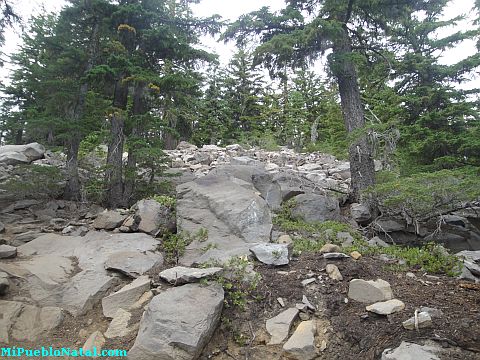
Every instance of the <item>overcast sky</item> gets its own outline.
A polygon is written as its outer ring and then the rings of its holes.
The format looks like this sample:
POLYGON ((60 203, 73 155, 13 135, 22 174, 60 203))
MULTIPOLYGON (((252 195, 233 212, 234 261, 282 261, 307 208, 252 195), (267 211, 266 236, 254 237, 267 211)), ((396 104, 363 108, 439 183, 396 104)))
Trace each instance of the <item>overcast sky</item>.
MULTIPOLYGON (((284 4, 284 0, 241 0, 237 1, 219 0, 204 0, 199 4, 193 6, 193 10, 196 15, 202 17, 206 17, 216 13, 220 15, 227 20, 234 20, 242 14, 258 9, 263 6, 268 6, 273 10, 277 10, 282 8, 284 4)), ((38 14, 42 9, 42 5, 49 11, 57 11, 66 3, 62 0, 12 0, 16 10, 20 13, 22 17, 26 20, 33 14, 38 14)), ((463 43, 453 50, 445 52, 442 56, 442 63, 448 64, 456 62, 476 52, 475 44, 472 40, 463 43)), ((228 62, 234 49, 234 44, 229 44, 217 43, 214 39, 206 38, 202 42, 204 47, 219 54, 223 64, 228 62)), ((472 8, 474 0, 453 0, 445 12, 445 16, 449 18, 462 14, 469 14, 472 8)), ((19 29, 15 31, 9 30, 6 35, 7 39, 5 46, 2 50, 7 54, 14 52, 19 42, 19 29)), ((472 24, 468 21, 463 21, 458 27, 465 30, 471 28, 472 24)), ((9 67, 7 64, 2 70, 0 67, 0 78, 4 77, 8 71, 9 67)), ((445 35, 456 30, 452 28, 443 30, 441 35, 445 35)), ((471 83, 469 87, 474 86, 471 83)))

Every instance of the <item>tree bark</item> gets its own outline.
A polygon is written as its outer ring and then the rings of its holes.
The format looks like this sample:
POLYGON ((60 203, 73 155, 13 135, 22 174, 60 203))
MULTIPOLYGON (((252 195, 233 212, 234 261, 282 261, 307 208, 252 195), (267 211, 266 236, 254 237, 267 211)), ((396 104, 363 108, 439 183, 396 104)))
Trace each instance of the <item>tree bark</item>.
MULTIPOLYGON (((69 139, 67 141, 67 159, 66 164, 67 180, 63 195, 65 199, 70 200, 79 201, 81 198, 80 187, 80 182, 78 170, 78 154, 82 137, 81 131, 79 128, 79 123, 83 117, 86 100, 89 87, 88 83, 86 79, 80 87, 77 100, 73 110, 72 119, 73 129, 69 139)), ((99 25, 99 21, 97 17, 95 17, 90 42, 89 55, 85 73, 86 74, 94 67, 98 51, 99 25)), ((90 2, 87 2, 88 11, 93 12, 90 2)))
MULTIPOLYGON (((144 115, 147 110, 145 95, 146 83, 140 82, 134 87, 133 102, 133 116, 137 118, 132 128, 131 136, 134 141, 141 140, 139 139, 143 136, 144 128, 143 120, 137 116, 144 115)), ((124 194, 123 198, 125 206, 129 206, 134 194, 137 172, 137 157, 136 152, 140 146, 134 143, 128 148, 128 158, 125 173, 125 181, 124 194)))
POLYGON ((346 26, 345 25, 343 34, 334 40, 331 68, 338 82, 342 111, 346 128, 349 133, 358 132, 358 135, 349 148, 349 153, 351 176, 351 200, 355 202, 360 201, 361 191, 375 184, 374 160, 372 154, 372 147, 366 135, 361 133, 365 128, 364 108, 361 99, 357 73, 352 55, 353 55, 351 43, 346 26))
POLYGON ((105 205, 112 210, 124 204, 123 197, 123 151, 125 138, 124 134, 125 120, 125 110, 127 105, 128 93, 128 87, 123 83, 123 76, 115 83, 113 107, 115 108, 113 113, 110 117, 110 138, 108 146, 107 163, 105 175, 106 189, 105 205))

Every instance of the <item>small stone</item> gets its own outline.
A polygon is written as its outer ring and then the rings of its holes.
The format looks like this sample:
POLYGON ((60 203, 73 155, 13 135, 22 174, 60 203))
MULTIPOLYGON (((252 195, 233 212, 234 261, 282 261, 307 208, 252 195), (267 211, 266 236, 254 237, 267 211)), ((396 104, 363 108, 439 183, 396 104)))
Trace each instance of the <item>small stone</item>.
POLYGON ((277 240, 277 243, 280 244, 284 244, 289 245, 293 243, 293 241, 290 235, 286 234, 285 235, 281 235, 277 240))
MULTIPOLYGON (((418 312, 417 315, 418 328, 424 328, 431 327, 432 325, 432 320, 430 314, 426 312, 418 312)), ((415 316, 407 320, 402 323, 403 327, 408 330, 413 330, 416 328, 415 325, 415 316)))
POLYGON ((308 308, 306 304, 302 303, 297 303, 295 306, 299 311, 306 312, 308 311, 308 308))
POLYGON ((294 333, 289 339, 283 346, 283 348, 287 354, 295 359, 302 360, 307 360, 314 359, 317 355, 315 344, 316 325, 314 319, 309 321, 302 321, 298 326, 294 333))
POLYGON ((416 275, 415 274, 411 272, 408 272, 404 275, 409 278, 414 279, 416 278, 416 275))
POLYGON ((313 310, 311 311, 316 311, 316 307, 313 305, 311 303, 305 295, 303 295, 302 299, 302 303, 306 305, 308 309, 313 310))
POLYGON ((333 264, 328 264, 325 269, 328 275, 332 280, 341 281, 343 280, 343 277, 339 270, 337 266, 333 264))
POLYGON ((268 243, 266 244, 260 244, 250 248, 250 250, 260 262, 269 265, 280 266, 289 264, 289 256, 288 245, 284 244, 274 244, 268 243))
POLYGON ((13 246, 7 245, 0 245, 0 259, 11 258, 13 258, 17 256, 17 248, 13 246))
POLYGON ((299 318, 303 321, 305 321, 310 320, 310 316, 309 314, 304 312, 300 312, 299 314, 299 318))
POLYGON ((92 352, 96 351, 93 349, 95 348, 97 353, 100 353, 105 343, 105 339, 103 335, 100 331, 95 331, 95 332, 91 334, 89 338, 87 339, 82 348, 84 354, 87 350, 92 352))
POLYGON ((132 315, 126 310, 119 308, 115 314, 105 334, 105 338, 110 338, 123 337, 127 335, 134 330, 128 327, 129 322, 132 315))
POLYGON ((177 266, 172 268, 164 270, 159 274, 161 278, 171 284, 178 285, 197 282, 202 279, 211 277, 217 274, 222 271, 222 267, 200 268, 192 268, 180 266, 177 266))
POLYGON ((387 247, 391 246, 377 236, 376 236, 369 240, 368 239, 368 244, 371 246, 383 247, 387 247))
POLYGON ((150 289, 150 279, 146 276, 142 276, 135 280, 118 291, 102 299, 102 307, 104 316, 112 318, 116 314, 118 309, 122 308, 124 309, 128 309, 137 302, 144 293, 150 289))
POLYGON ((271 335, 271 339, 268 345, 273 345, 282 343, 288 336, 291 326, 297 317, 299 312, 297 308, 289 308, 278 315, 266 321, 266 326, 267 332, 271 335))
POLYGON ((281 307, 285 307, 285 303, 283 299, 284 298, 279 297, 278 299, 277 297, 277 300, 281 307))
POLYGON ((337 235, 337 240, 342 243, 342 247, 347 247, 353 245, 354 239, 349 232, 338 232, 337 235))
POLYGON ((440 310, 435 308, 425 307, 420 307, 419 311, 421 312, 425 312, 429 314, 431 318, 439 318, 443 316, 443 312, 440 310))
POLYGON ((354 251, 349 255, 355 260, 359 260, 362 256, 358 251, 354 251))
POLYGON ((140 309, 154 297, 154 295, 152 291, 147 291, 129 308, 130 310, 135 309, 140 309))
POLYGON ((320 254, 331 253, 336 253, 341 252, 341 250, 340 246, 333 244, 328 243, 324 245, 319 251, 320 254))
POLYGON ((302 286, 304 286, 304 287, 310 284, 315 282, 316 279, 314 278, 308 278, 310 279, 306 279, 301 282, 302 286))
POLYGON ((360 279, 354 279, 350 281, 348 295, 349 298, 360 302, 367 303, 372 303, 382 301, 390 300, 394 297, 389 283, 381 279, 367 281, 360 279))
POLYGON ((396 299, 392 299, 384 302, 378 302, 368 306, 366 308, 367 311, 375 313, 381 315, 388 315, 401 311, 405 308, 405 304, 401 301, 396 299))
POLYGON ((351 257, 343 253, 337 252, 333 252, 335 253, 327 253, 323 254, 323 257, 326 259, 342 259, 349 258, 351 257))
POLYGON ((88 335, 89 334, 87 330, 83 328, 79 331, 78 335, 79 337, 80 338, 86 338, 88 335))

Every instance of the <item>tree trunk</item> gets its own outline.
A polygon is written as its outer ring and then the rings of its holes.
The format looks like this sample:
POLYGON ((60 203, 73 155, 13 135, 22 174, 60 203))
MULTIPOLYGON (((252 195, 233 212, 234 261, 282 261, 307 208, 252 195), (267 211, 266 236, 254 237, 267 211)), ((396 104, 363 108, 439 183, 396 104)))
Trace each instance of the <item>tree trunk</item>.
POLYGON ((352 201, 356 202, 360 201, 361 191, 375 184, 375 180, 374 163, 372 155, 372 147, 367 138, 366 134, 361 133, 365 127, 365 122, 363 105, 361 100, 356 69, 353 61, 351 44, 347 29, 344 27, 343 36, 335 39, 333 49, 333 58, 330 65, 333 72, 337 79, 340 93, 342 110, 346 128, 349 133, 358 132, 358 135, 350 146, 349 151, 351 178, 352 201))
POLYGON ((128 93, 128 87, 122 83, 123 78, 117 80, 115 85, 113 106, 115 108, 113 113, 110 117, 110 138, 108 146, 107 163, 105 175, 106 189, 106 197, 105 202, 107 207, 112 209, 120 206, 124 203, 123 198, 123 151, 125 138, 124 133, 125 122, 124 113, 127 105, 128 93))
MULTIPOLYGON (((88 90, 89 86, 86 80, 80 87, 77 101, 73 110, 72 119, 73 128, 70 136, 67 142, 67 160, 66 164, 67 178, 66 186, 63 194, 65 199, 70 200, 79 201, 81 197, 80 190, 80 182, 78 170, 78 153, 82 136, 79 123, 83 116, 88 90)), ((96 17, 94 23, 90 40, 89 57, 85 71, 85 75, 94 67, 98 50, 99 26, 99 22, 96 17)), ((88 4, 88 11, 93 12, 90 2, 88 4)))
POLYGON ((317 142, 318 136, 318 130, 319 120, 319 116, 317 116, 314 121, 311 127, 311 136, 310 140, 312 144, 315 144, 317 142))
POLYGON ((133 116, 137 116, 135 123, 133 124, 131 137, 134 142, 129 148, 128 153, 128 158, 125 173, 124 201, 126 206, 129 206, 134 194, 137 171, 137 158, 136 151, 138 150, 139 146, 134 143, 139 140, 140 140, 143 135, 144 129, 143 119, 138 118, 139 115, 144 115, 147 110, 145 95, 146 83, 138 83, 135 87, 133 97, 133 116))

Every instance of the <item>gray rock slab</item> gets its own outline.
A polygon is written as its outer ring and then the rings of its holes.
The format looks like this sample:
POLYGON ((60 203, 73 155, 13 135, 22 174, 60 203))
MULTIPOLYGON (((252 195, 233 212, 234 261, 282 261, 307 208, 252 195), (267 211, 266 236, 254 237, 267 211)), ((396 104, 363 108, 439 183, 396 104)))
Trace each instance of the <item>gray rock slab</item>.
POLYGON ((315 345, 316 325, 314 319, 309 321, 302 321, 298 326, 294 333, 289 339, 283 346, 284 351, 291 357, 295 359, 302 360, 308 360, 313 359, 318 356, 315 345))
POLYGON ((269 265, 280 266, 289 264, 289 254, 288 245, 267 243, 268 244, 261 244, 251 247, 250 250, 260 262, 269 265))
POLYGON ((295 308, 289 308, 276 316, 266 321, 266 327, 267 331, 271 336, 271 341, 267 344, 272 345, 281 344, 288 337, 290 329, 293 323, 298 316, 299 310, 295 308))
POLYGON ((12 258, 16 257, 17 253, 17 248, 12 246, 6 245, 0 245, 0 259, 11 258, 12 258))
POLYGON ((442 350, 434 344, 428 345, 420 345, 413 343, 406 342, 402 342, 400 346, 394 349, 386 349, 382 354, 382 360, 441 360, 436 354, 442 350))
POLYGON ((115 210, 107 210, 97 215, 97 216, 93 223, 94 228, 97 229, 112 230, 118 227, 123 223, 127 216, 123 215, 119 212, 115 210))
POLYGON ((394 297, 389 283, 381 279, 373 280, 368 281, 360 279, 354 279, 349 282, 348 298, 361 302, 371 304, 377 302, 390 300, 394 297))
POLYGON ((417 329, 415 324, 417 323, 419 329, 422 328, 432 327, 432 320, 430 314, 427 312, 418 312, 417 315, 417 319, 413 317, 407 320, 402 323, 403 327, 408 330, 413 330, 417 329))
POLYGON ((388 315, 401 311, 405 308, 405 304, 401 301, 397 299, 394 299, 383 302, 378 302, 368 306, 366 306, 366 310, 380 315, 388 315))
POLYGON ((206 286, 195 284, 189 284, 169 289, 161 293, 153 298, 142 318, 137 337, 133 346, 129 352, 129 359, 138 360, 177 359, 186 360, 197 359, 203 348, 210 339, 219 321, 223 305, 224 295, 222 287, 217 284, 206 286))
POLYGON ((208 241, 195 240, 187 246, 185 254, 180 261, 181 265, 189 266, 212 260, 224 261, 233 256, 249 254, 249 249, 252 245, 269 242, 272 228, 272 222, 269 208, 265 200, 253 192, 231 181, 225 176, 213 176, 209 175, 198 180, 177 186, 177 223, 181 230, 194 234, 203 228, 208 231, 208 241))
POLYGON ((326 259, 343 259, 350 258, 350 256, 343 253, 336 252, 334 253, 324 253, 323 256, 326 259))
POLYGON ((113 338, 124 337, 128 335, 136 329, 132 326, 129 326, 130 318, 131 320, 132 314, 124 309, 118 309, 116 312, 105 333, 105 337, 110 339, 113 338))
POLYGON ((10 332, 18 315, 19 315, 23 307, 23 303, 12 301, 4 301, 0 300, 0 343, 9 344, 10 338, 10 332))
POLYGON ((369 208, 366 206, 362 204, 355 203, 353 204, 352 204, 350 209, 350 213, 353 219, 359 224, 364 224, 369 222, 371 218, 371 214, 369 208))
POLYGON ((323 222, 329 220, 338 220, 340 217, 340 209, 338 200, 336 198, 313 194, 301 194, 293 198, 295 205, 292 209, 292 215, 296 218, 298 218, 308 222, 323 222))
POLYGON ((35 160, 39 159, 43 157, 45 153, 45 148, 41 145, 37 143, 31 143, 26 145, 8 145, 0 147, 0 164, 11 165, 15 165, 23 163, 29 163, 35 160))
POLYGON ((192 283, 197 282, 203 278, 207 278, 219 273, 223 270, 221 267, 203 268, 190 268, 181 266, 177 266, 163 271, 160 274, 160 278, 172 284, 178 285, 182 285, 188 283, 192 283))
POLYGON ((154 200, 139 200, 134 207, 136 210, 136 215, 140 220, 138 227, 138 231, 144 232, 153 236, 157 236, 159 233, 163 233, 167 231, 172 231, 176 229, 176 225, 174 215, 171 210, 167 207, 154 200))
POLYGON ((15 320, 12 329, 12 338, 18 341, 35 341, 38 337, 60 325, 63 319, 62 309, 55 307, 46 307, 40 308, 30 305, 24 305, 21 312, 15 320))
POLYGON ((125 286, 118 291, 103 298, 102 301, 102 307, 103 313, 105 317, 113 318, 115 315, 118 309, 122 309, 127 310, 133 306, 142 296, 146 292, 150 289, 150 280, 148 276, 141 276, 129 284, 125 286))
POLYGON ((152 268, 163 265, 164 260, 162 254, 149 252, 142 253, 134 251, 124 251, 111 254, 107 259, 105 263, 105 269, 110 270, 117 271, 132 278, 136 278, 151 270, 152 268))

